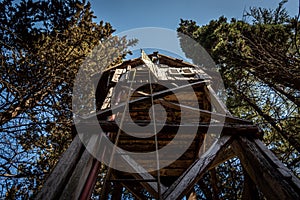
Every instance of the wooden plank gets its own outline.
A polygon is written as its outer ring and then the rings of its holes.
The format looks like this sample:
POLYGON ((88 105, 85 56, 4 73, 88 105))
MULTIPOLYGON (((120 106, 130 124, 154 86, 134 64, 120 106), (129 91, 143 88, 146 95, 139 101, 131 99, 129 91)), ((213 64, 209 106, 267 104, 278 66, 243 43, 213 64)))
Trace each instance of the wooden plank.
POLYGON ((231 136, 223 136, 204 154, 197 160, 194 163, 183 175, 179 177, 177 181, 164 193, 163 194, 163 199, 168 199, 172 200, 176 199, 180 199, 192 189, 194 185, 212 165, 214 161, 221 152, 228 146, 231 141, 231 136))
MULTIPOLYGON (((112 82, 118 82, 120 77, 124 72, 124 69, 116 69, 114 74, 112 78, 112 82)), ((125 71, 126 73, 126 68, 125 71)))
MULTIPOLYGON (((143 151, 155 151, 156 146, 155 141, 151 140, 136 140, 132 139, 134 140, 121 140, 119 141, 123 141, 118 143, 118 146, 127 151, 132 152, 139 152, 140 150, 143 151)), ((175 145, 185 146, 189 147, 192 151, 193 150, 197 147, 198 140, 197 142, 193 141, 192 144, 190 140, 177 140, 171 143, 175 145)), ((158 148, 161 148, 168 145, 171 141, 172 140, 161 140, 163 141, 158 141, 158 148)))
MULTIPOLYGON (((122 132, 120 136, 120 140, 131 141, 131 140, 136 141, 144 141, 149 142, 154 140, 154 136, 146 138, 137 137, 139 136, 137 134, 136 137, 135 137, 128 135, 127 134, 122 132)), ((176 135, 176 132, 169 132, 169 133, 165 130, 158 132, 157 134, 159 141, 169 141, 173 140, 176 135)), ((185 140, 186 140, 190 141, 194 139, 195 142, 202 142, 203 138, 205 133, 201 134, 197 134, 202 136, 200 137, 196 137, 196 139, 194 134, 188 134, 180 135, 180 139, 184 141, 185 140)), ((115 135, 117 133, 112 133, 112 135, 115 135)), ((143 133, 139 133, 141 134, 142 137, 143 135, 143 133)), ((179 136, 178 137, 179 139, 179 136)))
POLYGON ((80 196, 80 198, 81 200, 90 199, 94 190, 94 187, 97 181, 97 179, 100 167, 101 167, 101 162, 94 158, 93 160, 92 167, 90 171, 88 176, 81 193, 80 196))
MULTIPOLYGON (((147 172, 144 168, 137 163, 128 155, 124 154, 125 153, 121 150, 118 150, 116 153, 120 159, 118 159, 119 163, 119 165, 123 165, 124 167, 129 168, 132 170, 136 171, 136 173, 132 173, 132 176, 138 180, 141 179, 146 179, 151 180, 155 179, 152 175, 147 172)), ((139 184, 143 185, 146 190, 154 196, 157 197, 158 195, 158 187, 157 183, 153 182, 142 182, 139 184)), ((163 185, 161 184, 160 188, 162 193, 166 191, 167 188, 163 185)))
POLYGON ((84 148, 78 136, 79 135, 76 135, 69 147, 63 154, 62 156, 48 178, 47 179, 41 191, 37 194, 36 199, 55 200, 59 198, 64 189, 64 187, 69 180, 70 177, 74 169, 84 150, 84 148))
POLYGON ((272 160, 272 161, 276 167, 280 172, 283 176, 289 179, 291 179, 292 185, 297 189, 299 189, 300 188, 300 180, 284 165, 262 142, 258 139, 254 139, 254 142, 257 146, 267 158, 272 160))
POLYGON ((158 70, 159 70, 157 66, 157 65, 154 64, 148 56, 142 49, 141 51, 141 58, 142 60, 145 64, 150 70, 157 79, 158 75, 158 70))
POLYGON ((190 107, 191 106, 182 105, 175 103, 162 100, 156 100, 163 105, 165 105, 178 110, 184 109, 189 111, 190 112, 195 112, 200 113, 200 116, 203 117, 211 118, 215 120, 226 120, 223 122, 227 123, 231 123, 248 124, 253 124, 253 122, 252 121, 240 119, 235 117, 213 112, 201 109, 190 107))
POLYGON ((166 101, 177 101, 177 99, 180 99, 184 101, 193 101, 202 100, 203 96, 204 98, 204 93, 202 92, 196 92, 193 90, 189 91, 191 92, 186 92, 184 91, 176 93, 176 95, 174 94, 167 95, 162 98, 166 101))
POLYGON ((75 169, 70 179, 65 187, 63 192, 59 199, 61 200, 68 199, 79 199, 81 193, 83 189, 89 174, 92 168, 93 158, 87 150, 85 150, 80 160, 77 164, 75 169))
POLYGON ((122 112, 127 104, 132 104, 144 101, 153 98, 153 100, 164 97, 164 96, 175 93, 176 92, 181 90, 185 90, 187 88, 193 87, 195 86, 204 85, 208 83, 208 81, 199 81, 192 83, 176 87, 172 88, 157 92, 151 95, 151 94, 146 96, 135 99, 128 102, 120 103, 119 105, 115 106, 111 109, 102 110, 98 111, 94 114, 90 116, 81 116, 78 118, 84 119, 88 119, 95 116, 96 115, 100 117, 103 117, 111 115, 112 110, 115 112, 120 111, 122 112))
POLYGON ((228 147, 222 150, 222 154, 219 154, 213 162, 213 164, 208 168, 210 169, 214 168, 214 167, 219 165, 224 162, 236 156, 235 152, 233 151, 231 147, 228 147))
POLYGON ((232 116, 230 112, 227 109, 224 103, 218 99, 217 95, 210 85, 209 84, 206 88, 205 86, 206 97, 207 95, 208 99, 211 103, 218 113, 224 114, 227 115, 232 116))
MULTIPOLYGON (((179 127, 187 133, 191 133, 190 130, 194 130, 194 128, 192 127, 198 126, 198 133, 206 133, 208 129, 208 128, 212 128, 212 130, 217 130, 221 129, 222 130, 222 134, 235 135, 239 134, 250 135, 254 135, 260 132, 260 131, 256 125, 238 124, 234 124, 212 123, 203 123, 199 122, 198 124, 193 123, 175 124, 168 124, 156 123, 157 127, 163 127, 170 132, 177 132, 177 131, 179 127)), ((119 128, 116 122, 112 121, 108 121, 102 120, 99 123, 101 127, 104 132, 116 132, 120 129, 119 128)), ((149 121, 145 120, 139 122, 133 123, 126 122, 126 129, 128 130, 132 130, 132 133, 139 133, 134 131, 137 124, 141 126, 145 126, 152 127, 154 126, 153 123, 149 123, 149 121)), ((87 121, 83 121, 80 123, 85 124, 88 126, 99 126, 94 124, 90 124, 88 120, 87 121)))
MULTIPOLYGON (((94 159, 94 158, 90 153, 88 150, 85 150, 82 155, 80 159, 77 163, 76 167, 73 172, 72 175, 69 180, 65 187, 63 192, 59 199, 63 200, 66 199, 79 199, 81 195, 87 180, 93 167, 94 159)), ((97 135, 93 135, 88 141, 88 146, 90 150, 97 151, 98 147, 99 138, 97 135)))
POLYGON ((248 139, 245 137, 239 137, 232 143, 232 147, 240 159, 243 166, 251 178, 268 199, 300 199, 300 180, 278 160, 278 158, 269 150, 257 139, 248 139))
MULTIPOLYGON (((167 168, 163 168, 165 169, 161 169, 160 172, 161 177, 169 177, 173 176, 178 177, 188 168, 177 168, 173 169, 167 168)), ((193 163, 191 162, 189 166, 193 163)))

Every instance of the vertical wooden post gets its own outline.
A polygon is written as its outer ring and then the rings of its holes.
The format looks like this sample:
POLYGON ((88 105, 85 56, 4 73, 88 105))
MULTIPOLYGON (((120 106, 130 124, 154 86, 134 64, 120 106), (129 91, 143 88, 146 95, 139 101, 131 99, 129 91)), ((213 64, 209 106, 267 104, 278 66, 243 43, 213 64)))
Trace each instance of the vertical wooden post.
POLYGON ((83 189, 89 174, 92 168, 93 160, 94 159, 87 150, 85 150, 79 162, 78 162, 74 171, 68 182, 68 183, 65 187, 63 192, 60 198, 58 198, 62 200, 67 199, 79 199, 81 193, 83 189))
POLYGON ((101 162, 94 158, 93 161, 92 168, 87 178, 87 180, 82 191, 81 196, 80 194, 80 199, 84 200, 86 199, 90 199, 91 196, 94 189, 94 187, 96 183, 100 167, 101 167, 101 162))
POLYGON ((67 184, 77 164, 83 153, 84 149, 84 147, 79 138, 78 135, 76 135, 69 147, 64 153, 51 173, 44 185, 41 191, 37 194, 36 199, 54 200, 58 199, 63 192, 66 184, 67 184))
POLYGON ((253 139, 244 137, 236 137, 238 138, 232 142, 232 147, 238 156, 244 168, 255 183, 267 198, 276 200, 281 199, 300 199, 300 180, 289 170, 284 166, 272 152, 257 139, 253 139))

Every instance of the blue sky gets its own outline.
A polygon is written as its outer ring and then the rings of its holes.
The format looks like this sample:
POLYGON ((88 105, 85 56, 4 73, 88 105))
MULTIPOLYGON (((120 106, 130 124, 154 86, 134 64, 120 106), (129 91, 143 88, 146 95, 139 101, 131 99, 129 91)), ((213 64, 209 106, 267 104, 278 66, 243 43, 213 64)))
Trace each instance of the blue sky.
MULTIPOLYGON (((154 0, 150 1, 140 0, 91 0, 93 10, 98 19, 96 20, 103 20, 111 23, 114 29, 116 29, 117 33, 134 28, 149 27, 155 27, 166 28, 176 30, 180 20, 180 18, 187 19, 192 19, 199 24, 207 24, 212 19, 216 19, 223 15, 229 18, 235 17, 241 19, 243 14, 243 10, 247 8, 257 6, 269 8, 275 8, 280 1, 278 0, 220 0, 210 0, 206 1, 200 0, 154 0)), ((285 5, 291 16, 295 16, 298 11, 298 0, 290 0, 285 5)))
MULTIPOLYGON (((144 41, 157 41, 161 44, 167 42, 179 46, 179 42, 176 35, 169 32, 167 36, 161 37, 162 32, 174 31, 175 33, 181 19, 191 19, 197 22, 197 24, 202 25, 207 24, 210 20, 218 18, 223 15, 229 19, 234 18, 242 19, 243 11, 253 7, 276 8, 281 0, 210 0, 206 1, 200 0, 154 0, 150 1, 140 0, 89 0, 92 4, 92 9, 97 17, 97 21, 102 20, 106 22, 110 22, 113 27, 116 31, 115 33, 120 36, 120 32, 122 36, 125 31, 128 38, 137 38, 139 42, 144 41), (148 27, 166 28, 166 30, 162 30, 156 31, 161 36, 154 36, 155 32, 152 36, 144 32, 138 30, 135 28, 143 28, 148 27), (135 33, 127 35, 132 29, 135 33), (135 35, 131 37, 128 35, 135 35), (138 32, 138 35, 134 34, 138 32)), ((169 53, 163 52, 168 55, 173 56, 170 52, 177 54, 177 57, 188 59, 184 57, 183 52, 179 53, 173 50, 177 48, 160 48, 158 47, 147 49, 147 45, 141 45, 131 49, 133 51, 134 55, 126 57, 129 59, 139 56, 139 48, 143 48, 147 53, 151 53, 155 50, 159 50, 160 54, 162 49, 168 51, 169 53)), ((298 0, 290 0, 284 5, 292 17, 298 14, 298 0)))

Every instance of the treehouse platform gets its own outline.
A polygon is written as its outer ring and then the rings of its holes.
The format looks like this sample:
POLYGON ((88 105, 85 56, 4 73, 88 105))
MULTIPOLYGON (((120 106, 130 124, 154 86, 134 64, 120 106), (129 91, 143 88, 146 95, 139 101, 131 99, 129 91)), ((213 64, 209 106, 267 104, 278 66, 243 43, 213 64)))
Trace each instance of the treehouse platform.
MULTIPOLYGON (((228 159, 238 156, 244 169, 245 177, 251 177, 245 181, 244 199, 254 199, 258 187, 269 199, 299 199, 300 182, 261 142, 262 133, 259 128, 250 121, 237 118, 232 116, 213 89, 212 84, 215 79, 207 74, 202 67, 191 64, 180 59, 174 58, 155 52, 149 55, 142 51, 141 57, 123 62, 117 65, 105 69, 97 85, 96 95, 97 109, 96 113, 98 124, 102 129, 98 132, 113 144, 109 156, 108 163, 102 163, 88 152, 77 135, 67 151, 63 155, 57 166, 49 177, 37 198, 56 199, 87 199, 91 197, 94 186, 101 176, 101 199, 121 199, 123 188, 127 189, 137 199, 143 199, 145 192, 157 199, 181 199, 192 195, 194 185, 200 180, 203 175, 228 159), (275 184, 277 189, 269 186, 275 184)), ((84 117, 80 122, 83 127, 92 126, 88 117, 84 117)))

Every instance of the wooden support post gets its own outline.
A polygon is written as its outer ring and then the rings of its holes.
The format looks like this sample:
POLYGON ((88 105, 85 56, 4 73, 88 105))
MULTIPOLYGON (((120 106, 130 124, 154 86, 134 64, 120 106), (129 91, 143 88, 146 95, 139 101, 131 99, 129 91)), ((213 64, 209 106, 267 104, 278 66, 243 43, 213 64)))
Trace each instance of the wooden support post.
POLYGON ((63 192, 60 198, 59 197, 60 200, 69 199, 79 199, 80 195, 81 194, 89 174, 92 168, 93 160, 94 159, 87 150, 85 150, 80 160, 77 164, 75 169, 68 183, 65 187, 63 192))
MULTIPOLYGON (((152 175, 145 171, 145 169, 137 163, 128 155, 124 154, 125 153, 121 151, 117 151, 117 152, 119 155, 120 161, 124 166, 125 167, 136 171, 137 172, 132 174, 134 178, 138 180, 142 179, 149 180, 153 180, 155 179, 152 175), (139 173, 142 172, 144 173, 139 173)), ((157 183, 153 182, 140 182, 140 184, 144 186, 145 189, 155 197, 157 197, 158 193, 158 187, 157 183)), ((160 188, 162 193, 166 191, 167 188, 163 185, 161 183, 160 188)))
POLYGON ((94 191, 94 187, 97 181, 98 174, 101 167, 101 162, 94 158, 93 160, 92 167, 89 174, 87 178, 87 180, 82 191, 81 196, 80 194, 80 199, 84 200, 89 199, 90 199, 91 196, 93 191, 94 191))
POLYGON ((208 99, 215 109, 216 109, 217 113, 226 114, 224 115, 232 116, 230 112, 227 109, 225 105, 222 101, 220 101, 216 94, 210 85, 206 85, 208 86, 204 87, 206 95, 208 98, 208 99))
POLYGON ((236 156, 236 155, 233 151, 231 147, 230 146, 222 150, 222 153, 218 155, 214 161, 213 160, 213 164, 209 167, 209 171, 210 170, 214 168, 224 162, 236 156))
POLYGON ((204 154, 197 160, 194 163, 187 171, 183 173, 183 175, 178 178, 163 195, 163 199, 167 199, 171 200, 184 198, 183 197, 184 195, 188 193, 197 182, 212 165, 216 159, 229 144, 231 141, 231 136, 223 136, 204 154))
POLYGON ((253 139, 244 137, 239 137, 232 143, 232 147, 240 159, 243 166, 251 178, 267 198, 272 200, 285 199, 300 199, 300 181, 291 171, 286 168, 270 150, 257 139, 253 139))
POLYGON ((214 199, 213 193, 211 189, 207 187, 207 183, 203 181, 205 180, 201 179, 197 182, 197 184, 206 198, 206 199, 213 200, 214 200, 213 197, 214 199))
POLYGON ((76 135, 69 147, 64 153, 51 173, 44 185, 41 191, 37 194, 36 199, 53 200, 55 200, 59 198, 63 191, 65 186, 69 180, 75 167, 76 167, 77 163, 81 157, 84 150, 84 147, 81 142, 78 136, 79 135, 76 135))

